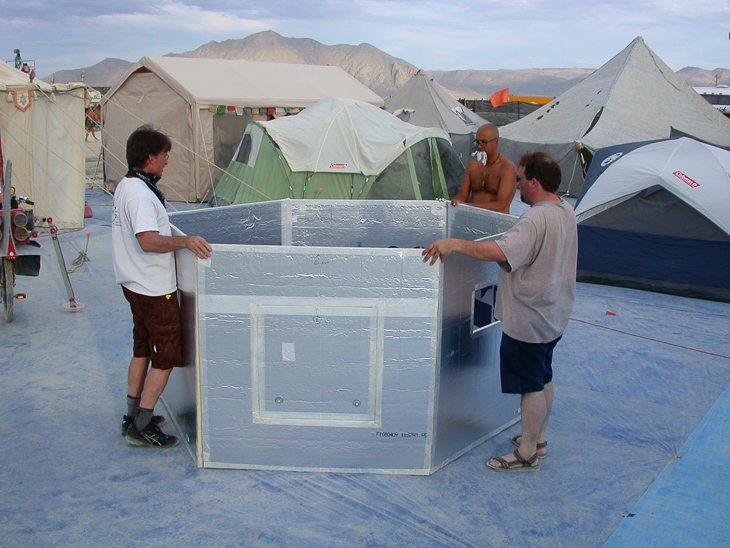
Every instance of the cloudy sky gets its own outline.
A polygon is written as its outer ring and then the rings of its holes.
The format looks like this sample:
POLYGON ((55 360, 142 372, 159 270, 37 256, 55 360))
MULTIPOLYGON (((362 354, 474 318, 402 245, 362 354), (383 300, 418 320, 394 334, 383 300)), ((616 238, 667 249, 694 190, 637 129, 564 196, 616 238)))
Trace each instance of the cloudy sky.
POLYGON ((380 49, 424 69, 598 68, 639 35, 675 71, 689 65, 707 69, 730 66, 730 0, 688 0, 515 0, 497 2, 490 0, 347 0, 250 0, 244 1, 158 0, 154 2, 137 0, 0 0, 0 54, 11 61, 14 48, 20 48, 24 58, 35 60, 39 76, 59 70, 88 67, 110 56, 136 62, 142 56, 188 51, 210 41, 243 38, 255 32, 273 30, 286 37, 311 38, 328 45, 369 43, 380 49))

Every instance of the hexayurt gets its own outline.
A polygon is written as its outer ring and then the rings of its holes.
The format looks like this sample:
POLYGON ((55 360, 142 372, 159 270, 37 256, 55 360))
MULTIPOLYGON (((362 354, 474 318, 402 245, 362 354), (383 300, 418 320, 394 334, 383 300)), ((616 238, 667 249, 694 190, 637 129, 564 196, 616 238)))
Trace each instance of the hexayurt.
POLYGON ((517 218, 444 201, 398 201, 284 200, 176 213, 170 216, 178 233, 202 234, 213 246, 212 258, 202 261, 186 250, 176 253, 186 335, 183 368, 173 373, 163 398, 199 467, 419 474, 430 474, 519 419, 519 396, 500 394, 498 351, 502 324, 492 316, 499 266, 457 254, 433 268, 422 261, 421 249, 442 236, 493 239, 513 225, 517 218))

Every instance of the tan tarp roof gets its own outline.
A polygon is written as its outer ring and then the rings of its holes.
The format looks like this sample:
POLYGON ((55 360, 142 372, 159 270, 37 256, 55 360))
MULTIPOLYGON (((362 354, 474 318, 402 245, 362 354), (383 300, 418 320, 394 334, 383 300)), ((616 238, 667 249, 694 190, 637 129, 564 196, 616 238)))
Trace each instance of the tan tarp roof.
POLYGON ((157 75, 178 93, 202 108, 214 105, 261 107, 306 107, 328 97, 342 97, 361 100, 377 106, 384 105, 383 99, 339 67, 332 66, 256 62, 237 60, 208 59, 173 57, 143 57, 115 87, 110 90, 109 96, 133 73, 138 71, 143 67, 157 75))
POLYGON ((380 107, 383 103, 382 99, 339 67, 210 59, 167 57, 144 57, 102 98, 103 139, 105 150, 105 173, 107 184, 112 188, 127 172, 125 157, 126 141, 133 130, 145 123, 152 124, 171 137, 173 144, 169 162, 160 185, 170 200, 194 202, 204 200, 227 166, 242 136, 247 122, 267 119, 267 113, 230 112, 226 107, 279 108, 308 107, 329 96, 360 100, 380 107), (219 106, 221 110, 209 110, 210 105, 219 106))

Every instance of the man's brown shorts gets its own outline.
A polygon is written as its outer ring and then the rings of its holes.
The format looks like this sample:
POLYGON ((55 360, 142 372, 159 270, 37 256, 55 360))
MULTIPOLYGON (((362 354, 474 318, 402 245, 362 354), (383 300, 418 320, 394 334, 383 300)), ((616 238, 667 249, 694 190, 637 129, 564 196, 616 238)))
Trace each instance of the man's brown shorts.
POLYGON ((177 293, 159 296, 149 296, 138 294, 122 287, 123 293, 131 308, 134 323, 133 332, 134 345, 133 350, 133 356, 138 358, 145 357, 151 358, 151 367, 164 370, 182 366, 181 341, 181 319, 177 293))

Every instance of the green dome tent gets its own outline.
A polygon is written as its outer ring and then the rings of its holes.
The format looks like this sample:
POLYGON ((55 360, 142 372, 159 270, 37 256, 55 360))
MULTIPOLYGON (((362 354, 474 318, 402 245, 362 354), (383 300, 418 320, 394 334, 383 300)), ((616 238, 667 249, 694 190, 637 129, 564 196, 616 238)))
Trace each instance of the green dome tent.
POLYGON ((288 198, 301 199, 424 199, 448 198, 448 186, 457 187, 464 172, 445 132, 439 129, 417 127, 402 121, 381 109, 357 100, 330 98, 319 102, 297 115, 264 122, 250 122, 232 161, 215 189, 211 205, 239 204, 288 198))

